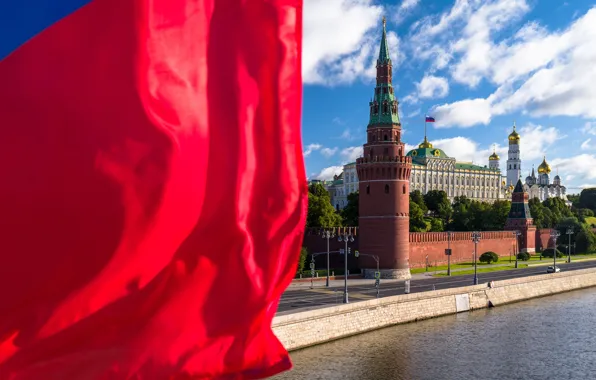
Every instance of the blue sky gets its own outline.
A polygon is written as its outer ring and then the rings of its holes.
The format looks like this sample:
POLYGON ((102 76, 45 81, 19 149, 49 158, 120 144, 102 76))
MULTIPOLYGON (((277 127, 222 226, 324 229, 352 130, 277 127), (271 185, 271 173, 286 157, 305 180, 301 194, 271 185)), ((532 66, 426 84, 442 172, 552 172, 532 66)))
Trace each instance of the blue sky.
MULTIPOLYGON (((449 1, 399 0, 304 0, 304 48, 303 69, 304 91, 303 116, 303 140, 306 166, 309 178, 330 178, 341 170, 341 165, 359 156, 367 123, 368 105, 374 86, 374 60, 377 55, 383 15, 387 17, 388 38, 394 65, 394 77, 405 141, 411 147, 423 139, 424 116, 428 111, 438 122, 429 126, 428 137, 438 147, 459 160, 485 164, 495 143, 504 168, 508 136, 514 119, 522 136, 521 144, 524 175, 546 155, 548 161, 559 173, 572 194, 584 186, 596 186, 596 44, 596 6, 594 0, 453 0, 449 1)), ((44 27, 90 0, 20 0, 0 4, 0 59, 44 27)))
POLYGON ((569 193, 578 193, 581 186, 596 185, 596 85, 596 6, 594 1, 580 0, 563 1, 553 0, 471 0, 441 1, 305 0, 303 141, 307 171, 310 178, 329 178, 340 171, 341 165, 359 156, 367 122, 368 104, 374 85, 374 60, 377 55, 383 15, 387 16, 390 48, 394 64, 394 83, 399 101, 402 126, 406 131, 402 139, 410 146, 420 143, 424 133, 424 116, 427 112, 435 117, 437 122, 429 125, 428 136, 433 143, 458 160, 486 164, 495 143, 504 169, 507 147, 507 137, 515 120, 521 137, 523 177, 546 156, 553 169, 557 168, 569 193))

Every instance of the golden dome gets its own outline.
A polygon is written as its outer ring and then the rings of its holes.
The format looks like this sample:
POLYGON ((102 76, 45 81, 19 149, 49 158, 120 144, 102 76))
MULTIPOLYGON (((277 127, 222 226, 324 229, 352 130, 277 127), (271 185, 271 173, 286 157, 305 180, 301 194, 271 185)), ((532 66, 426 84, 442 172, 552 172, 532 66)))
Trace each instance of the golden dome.
POLYGON ((543 174, 549 174, 551 173, 551 169, 550 165, 546 162, 545 156, 544 155, 543 162, 539 165, 538 169, 538 173, 543 174))
POLYGON ((500 158, 496 153, 495 151, 493 154, 489 156, 489 160, 492 161, 498 161, 500 158))
POLYGON ((419 143, 419 148, 422 149, 426 148, 431 149, 433 148, 433 146, 427 139, 425 135, 424 141, 420 144, 419 143))
POLYGON ((513 131, 508 137, 510 145, 511 144, 515 144, 519 143, 520 139, 520 135, 517 133, 516 128, 515 121, 513 127, 513 131))

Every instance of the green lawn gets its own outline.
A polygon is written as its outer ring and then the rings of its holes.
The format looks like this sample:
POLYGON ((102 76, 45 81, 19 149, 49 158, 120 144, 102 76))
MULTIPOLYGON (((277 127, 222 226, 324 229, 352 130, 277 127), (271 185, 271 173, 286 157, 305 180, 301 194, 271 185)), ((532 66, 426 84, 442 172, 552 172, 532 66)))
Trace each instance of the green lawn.
MULTIPOLYGON (((442 265, 438 266, 428 267, 428 271, 424 268, 415 268, 410 270, 411 273, 414 274, 420 273, 440 271, 447 270, 449 266, 445 265, 442 265)), ((473 267, 474 264, 471 262, 463 262, 455 264, 451 264, 451 269, 457 269, 468 268, 473 267)), ((486 266, 486 264, 482 263, 478 263, 478 266, 486 266)))
MULTIPOLYGON (((499 271, 513 270, 516 269, 514 266, 495 266, 487 267, 483 268, 479 266, 476 273, 483 273, 499 271)), ((474 270, 473 269, 469 270, 452 272, 451 277, 456 276, 474 274, 474 270)), ((439 273, 432 275, 435 277, 445 277, 447 276, 446 272, 441 272, 443 273, 439 273)), ((518 268, 526 268, 528 264, 518 264, 518 268)))

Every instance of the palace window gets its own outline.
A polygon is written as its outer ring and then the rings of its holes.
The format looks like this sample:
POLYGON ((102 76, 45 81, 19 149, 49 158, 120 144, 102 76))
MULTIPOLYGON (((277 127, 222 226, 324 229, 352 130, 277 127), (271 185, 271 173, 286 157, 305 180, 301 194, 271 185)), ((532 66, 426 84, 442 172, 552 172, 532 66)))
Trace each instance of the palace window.
POLYGON ((388 194, 389 192, 389 185, 386 184, 385 187, 385 193, 388 194))
POLYGON ((386 133, 384 136, 384 141, 388 141, 388 136, 386 133))
POLYGON ((370 187, 368 184, 366 187, 366 193, 369 194, 370 194, 370 187))

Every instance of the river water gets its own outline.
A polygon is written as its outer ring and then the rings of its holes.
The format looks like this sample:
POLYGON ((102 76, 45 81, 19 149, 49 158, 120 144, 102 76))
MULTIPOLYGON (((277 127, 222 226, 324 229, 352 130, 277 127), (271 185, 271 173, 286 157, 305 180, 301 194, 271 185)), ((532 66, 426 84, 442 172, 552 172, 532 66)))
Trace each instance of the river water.
POLYGON ((290 353, 295 369, 273 378, 277 380, 288 379, 355 379, 359 380, 372 379, 408 380, 425 379, 433 380, 544 379, 596 379, 596 289, 592 288, 508 305, 387 328, 290 353))

